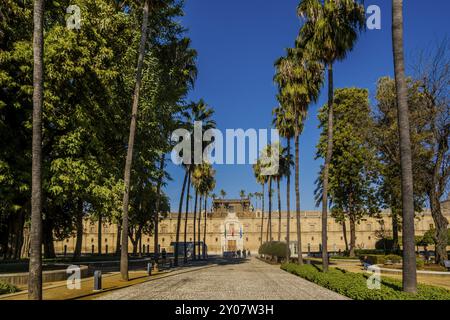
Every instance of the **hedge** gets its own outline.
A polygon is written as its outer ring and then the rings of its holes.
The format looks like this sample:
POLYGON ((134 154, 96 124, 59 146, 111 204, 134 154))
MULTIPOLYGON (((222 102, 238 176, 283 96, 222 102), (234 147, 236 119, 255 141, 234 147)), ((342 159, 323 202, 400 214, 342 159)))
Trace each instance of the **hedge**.
POLYGON ((2 294, 6 294, 18 292, 19 291, 18 288, 14 286, 7 283, 1 282, 0 283, 0 295, 2 294))
POLYGON ((402 282, 397 280, 381 277, 381 290, 370 290, 367 286, 367 280, 370 275, 350 272, 343 270, 331 268, 326 274, 322 272, 320 266, 308 265, 299 265, 290 263, 281 265, 282 269, 328 289, 355 300, 450 300, 450 291, 443 288, 420 284, 418 284, 418 293, 415 295, 408 293, 402 292, 402 282))
POLYGON ((287 246, 285 242, 281 242, 274 241, 270 242, 267 242, 262 244, 259 249, 259 254, 263 254, 268 255, 275 257, 282 258, 286 258, 286 254, 287 246))

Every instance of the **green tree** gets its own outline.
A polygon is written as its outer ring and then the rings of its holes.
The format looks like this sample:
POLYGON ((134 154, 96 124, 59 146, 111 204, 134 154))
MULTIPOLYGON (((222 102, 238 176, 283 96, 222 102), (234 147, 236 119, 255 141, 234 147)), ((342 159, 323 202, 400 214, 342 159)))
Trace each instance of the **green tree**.
MULTIPOLYGON (((401 223, 402 202, 401 197, 401 175, 400 154, 397 115, 396 89, 394 80, 388 77, 378 79, 376 98, 378 102, 373 113, 374 125, 372 134, 369 138, 370 143, 377 149, 381 182, 379 190, 380 197, 383 201, 383 206, 390 209, 393 228, 393 251, 398 250, 399 230, 401 223)), ((424 147, 430 141, 426 114, 423 106, 425 102, 424 97, 420 90, 420 83, 416 81, 407 80, 408 92, 409 118, 414 129, 411 133, 413 165, 413 169, 415 173, 414 186, 414 206, 416 212, 420 212, 424 206, 426 191, 426 162, 429 157, 429 153, 424 147)))
MULTIPOLYGON (((354 258, 356 245, 356 226, 363 217, 376 215, 379 211, 379 205, 375 186, 378 182, 377 173, 376 149, 368 142, 368 138, 371 134, 373 125, 371 116, 367 90, 355 88, 336 89, 334 99, 333 155, 330 165, 330 173, 329 177, 330 185, 329 191, 330 195, 331 210, 334 216, 341 217, 344 222, 347 218, 350 223, 350 242, 349 255, 354 258)), ((318 147, 317 156, 322 158, 326 156, 327 140, 327 128, 328 104, 319 111, 320 126, 322 131, 318 147)), ((319 182, 320 186, 317 190, 323 193, 323 171, 319 182)), ((316 192, 316 199, 321 199, 323 195, 316 192)))

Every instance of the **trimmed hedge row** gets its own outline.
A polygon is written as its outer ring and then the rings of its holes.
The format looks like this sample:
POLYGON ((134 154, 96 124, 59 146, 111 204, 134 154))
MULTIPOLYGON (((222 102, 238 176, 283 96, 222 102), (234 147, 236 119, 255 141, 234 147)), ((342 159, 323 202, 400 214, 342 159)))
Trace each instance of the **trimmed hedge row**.
POLYGON ((417 295, 406 293, 402 291, 402 285, 401 281, 382 277, 380 290, 370 290, 367 286, 367 280, 370 275, 349 272, 344 270, 331 268, 327 273, 321 272, 320 266, 308 265, 300 265, 289 263, 291 264, 284 264, 280 267, 286 271, 299 276, 314 283, 355 300, 450 300, 450 291, 442 288, 426 285, 418 284, 418 291, 417 295))
POLYGON ((383 264, 388 261, 390 261, 393 263, 399 263, 402 261, 402 257, 397 255, 391 254, 389 255, 370 255, 360 256, 360 258, 361 260, 365 258, 366 257, 367 262, 369 262, 371 264, 383 264))
POLYGON ((19 291, 17 287, 14 286, 7 283, 1 282, 0 283, 0 295, 5 294, 14 293, 19 291))
POLYGON ((269 255, 273 257, 284 258, 286 258, 286 254, 287 246, 285 242, 281 242, 273 241, 271 242, 267 242, 262 244, 259 249, 259 254, 269 255))

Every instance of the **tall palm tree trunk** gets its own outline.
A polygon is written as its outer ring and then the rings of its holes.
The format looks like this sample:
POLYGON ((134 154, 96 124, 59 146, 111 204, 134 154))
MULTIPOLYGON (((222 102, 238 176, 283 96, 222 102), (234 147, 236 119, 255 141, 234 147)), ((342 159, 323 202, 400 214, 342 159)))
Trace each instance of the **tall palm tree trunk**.
POLYGON ((263 243, 263 236, 264 218, 264 210, 265 210, 264 206, 265 188, 265 184, 262 184, 262 194, 261 198, 262 202, 261 222, 260 239, 260 245, 264 244, 263 243))
POLYGON ((402 232, 403 244, 403 288, 404 292, 417 293, 416 259, 415 252, 414 211, 413 188, 412 160, 410 134, 409 113, 407 99, 407 87, 405 75, 403 44, 403 0, 393 0, 392 25, 394 65, 397 95, 398 115, 398 124, 400 141, 401 171, 402 208, 403 212, 402 232))
POLYGON ((198 223, 197 227, 198 227, 198 248, 198 260, 202 259, 201 258, 201 221, 202 207, 202 203, 203 197, 204 196, 200 195, 199 210, 198 223))
POLYGON ((154 237, 154 257, 156 265, 157 266, 158 265, 159 257, 159 215, 161 199, 161 191, 164 175, 165 157, 164 153, 161 157, 160 164, 160 170, 159 174, 160 174, 157 184, 157 197, 155 209, 155 213, 154 222, 155 226, 154 237))
POLYGON ((131 173, 133 153, 134 143, 135 138, 137 117, 139 100, 142 77, 142 73, 147 35, 149 10, 149 0, 146 0, 144 4, 143 13, 143 18, 141 32, 141 36, 139 48, 139 53, 135 81, 135 89, 133 97, 132 113, 130 127, 127 155, 126 160, 124 177, 125 185, 125 190, 123 200, 122 244, 121 249, 121 254, 120 269, 122 280, 127 281, 129 280, 128 267, 128 216, 129 198, 131 179, 131 173))
POLYGON ((34 0, 33 22, 34 26, 33 35, 33 55, 34 59, 33 80, 33 115, 32 158, 32 186, 31 209, 31 223, 29 272, 28 287, 28 298, 31 300, 42 300, 42 200, 42 117, 43 95, 43 52, 44 48, 43 30, 44 8, 44 0, 34 0))
MULTIPOLYGON (((299 178, 299 140, 298 123, 296 123, 295 142, 295 182, 296 204, 296 208, 297 230, 297 241, 298 263, 299 265, 303 265, 302 249, 301 232, 301 222, 300 201, 299 178)), ((296 122, 298 122, 298 116, 296 116, 296 122)))
POLYGON ((182 191, 180 197, 179 208, 177 220, 176 237, 175 245, 174 260, 174 265, 178 267, 179 249, 180 232, 181 226, 181 220, 183 203, 185 190, 187 182, 188 176, 188 171, 186 171, 185 174, 183 183, 182 187, 182 191))
POLYGON ((281 240, 281 201, 280 186, 280 182, 281 178, 277 178, 278 203, 278 239, 279 243, 281 240))
POLYGON ((197 252, 196 248, 197 244, 196 237, 196 228, 197 210, 198 194, 198 190, 196 190, 195 193, 194 213, 193 220, 193 243, 194 241, 193 250, 193 259, 195 260, 197 259, 196 252, 197 252))
POLYGON ((187 263, 187 235, 188 227, 187 229, 188 223, 189 201, 191 181, 191 170, 189 166, 188 169, 188 179, 187 186, 186 207, 185 215, 184 234, 184 263, 187 263))
POLYGON ((269 212, 268 221, 267 232, 266 239, 267 237, 267 242, 272 241, 272 176, 269 176, 268 183, 268 187, 269 205, 269 212))
POLYGON ((204 204, 204 225, 203 242, 203 259, 206 259, 206 240, 207 222, 207 195, 205 195, 204 204))
MULTIPOLYGON (((289 264, 290 260, 290 247, 289 249, 290 243, 290 175, 291 177, 290 170, 289 171, 287 176, 286 189, 286 194, 287 214, 287 221, 286 242, 287 244, 286 249, 286 259, 289 264)), ((288 161, 290 167, 291 148, 290 145, 290 138, 287 139, 288 157, 288 161)))
POLYGON ((333 77, 333 67, 332 63, 328 63, 328 115, 327 138, 327 147, 324 167, 323 171, 323 184, 322 207, 322 258, 323 272, 327 272, 329 263, 328 258, 327 229, 328 207, 328 195, 329 173, 329 168, 332 156, 333 148, 333 106, 334 100, 333 77))

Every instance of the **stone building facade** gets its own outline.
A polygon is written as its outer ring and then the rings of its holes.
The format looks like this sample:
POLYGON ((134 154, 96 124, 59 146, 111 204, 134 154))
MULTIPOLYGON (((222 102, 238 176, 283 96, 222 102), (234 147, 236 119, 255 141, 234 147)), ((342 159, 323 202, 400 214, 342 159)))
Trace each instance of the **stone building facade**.
MULTIPOLYGON (((249 200, 214 200, 212 211, 207 213, 206 242, 209 254, 221 254, 228 251, 249 250, 253 253, 257 253, 260 244, 261 234, 261 223, 264 227, 263 241, 266 241, 268 221, 267 211, 263 217, 260 210, 253 210, 249 200)), ((356 226, 356 247, 363 249, 374 249, 381 232, 390 236, 392 232, 392 222, 388 211, 383 211, 380 218, 367 217, 361 220, 356 226)), ((321 247, 321 211, 301 211, 301 218, 302 252, 319 252, 321 247)), ((176 237, 177 213, 173 213, 159 223, 159 236, 160 250, 164 249, 168 252, 173 252, 173 243, 176 237)), ((336 222, 333 218, 329 217, 328 222, 328 251, 335 252, 345 250, 345 243, 342 225, 336 222)), ((84 230, 82 252, 87 254, 98 252, 98 225, 87 220, 84 224, 84 230)), ((112 224, 104 224, 102 230, 102 253, 112 253, 116 251, 117 233, 117 226, 112 224)), ((427 231, 434 227, 434 222, 428 209, 416 215, 416 235, 422 235, 427 231)), ((55 241, 55 250, 57 254, 72 253, 77 239, 73 237, 62 241, 55 241)), ((296 255, 296 240, 297 240, 295 211, 291 211, 290 230, 291 252, 296 255)), ((143 235, 139 252, 146 253, 154 251, 154 241, 152 235, 143 235)), ((279 216, 278 212, 273 212, 272 217, 272 240, 278 240, 279 216)), ((285 242, 287 227, 287 213, 281 212, 281 240, 285 242)), ((188 214, 188 229, 187 236, 188 242, 192 242, 194 237, 193 214, 188 214)), ((450 221, 450 200, 442 202, 442 210, 450 221)), ((350 231, 347 221, 347 238, 350 242, 350 231)), ((182 218, 183 231, 184 231, 185 214, 182 218)), ((202 215, 202 240, 203 238, 203 213, 202 215)), ((181 241, 185 238, 183 232, 180 237, 181 241)), ((130 252, 132 252, 132 245, 130 241, 130 252)))

